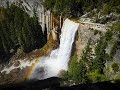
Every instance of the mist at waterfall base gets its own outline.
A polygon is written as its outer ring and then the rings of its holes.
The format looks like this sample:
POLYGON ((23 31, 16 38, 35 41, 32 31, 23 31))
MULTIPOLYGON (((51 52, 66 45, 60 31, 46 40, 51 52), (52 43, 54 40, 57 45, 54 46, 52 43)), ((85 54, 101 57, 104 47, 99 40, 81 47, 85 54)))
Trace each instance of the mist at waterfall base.
POLYGON ((78 28, 79 24, 80 23, 76 23, 68 19, 66 19, 63 24, 61 31, 62 32, 60 38, 61 36, 60 40, 60 44, 58 48, 54 50, 52 50, 51 54, 49 56, 43 57, 43 59, 39 61, 38 65, 37 66, 33 72, 30 78, 31 79, 36 79, 40 80, 52 77, 57 77, 60 72, 60 71, 65 70, 69 69, 68 68, 68 63, 70 58, 72 46, 73 42, 74 42, 75 34, 78 28))

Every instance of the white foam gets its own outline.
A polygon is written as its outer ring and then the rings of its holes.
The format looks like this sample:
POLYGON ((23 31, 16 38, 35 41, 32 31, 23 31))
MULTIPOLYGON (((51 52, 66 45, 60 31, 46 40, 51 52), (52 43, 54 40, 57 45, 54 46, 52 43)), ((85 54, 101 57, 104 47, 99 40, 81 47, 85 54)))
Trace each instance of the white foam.
POLYGON ((4 73, 8 74, 13 70, 17 68, 20 68, 21 70, 27 67, 27 66, 31 66, 34 62, 35 64, 35 59, 31 61, 27 60, 17 60, 21 63, 17 66, 16 67, 13 63, 12 65, 8 67, 4 67, 3 70, 0 71, 1 73, 6 72, 4 73))

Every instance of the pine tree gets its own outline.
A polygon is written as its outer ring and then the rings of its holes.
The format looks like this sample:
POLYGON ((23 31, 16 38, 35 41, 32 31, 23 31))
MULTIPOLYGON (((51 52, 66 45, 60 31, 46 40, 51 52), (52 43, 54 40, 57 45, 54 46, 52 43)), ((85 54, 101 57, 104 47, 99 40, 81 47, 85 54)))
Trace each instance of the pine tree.
POLYGON ((99 71, 102 75, 103 74, 103 70, 105 65, 106 59, 106 50, 105 50, 107 46, 107 42, 104 36, 102 36, 99 41, 96 47, 95 48, 95 59, 94 57, 93 62, 92 69, 94 70, 98 70, 98 73, 99 71))

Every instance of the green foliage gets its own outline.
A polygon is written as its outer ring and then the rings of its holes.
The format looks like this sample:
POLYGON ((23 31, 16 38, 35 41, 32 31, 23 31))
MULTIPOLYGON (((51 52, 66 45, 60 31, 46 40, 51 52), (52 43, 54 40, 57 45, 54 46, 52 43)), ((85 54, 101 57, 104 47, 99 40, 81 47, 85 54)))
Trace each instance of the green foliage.
POLYGON ((1 11, 0 16, 1 16, 0 19, 0 53, 4 53, 2 54, 0 54, 0 58, 3 58, 7 56, 11 55, 10 49, 14 49, 14 51, 16 51, 18 47, 22 49, 22 51, 26 52, 26 53, 31 51, 36 48, 41 48, 45 43, 45 41, 41 26, 39 24, 37 16, 35 15, 32 17, 29 16, 24 10, 13 4, 12 4, 9 6, 8 4, 7 8, 0 7, 0 13, 1 11))
POLYGON ((119 33, 120 33, 120 22, 116 22, 118 23, 113 24, 111 28, 114 32, 119 33))
POLYGON ((74 80, 79 80, 79 76, 78 78, 79 74, 79 64, 77 60, 79 60, 77 58, 77 54, 74 54, 72 57, 72 59, 70 61, 68 73, 69 77, 74 80))
POLYGON ((107 30, 106 34, 105 35, 106 41, 110 41, 112 39, 113 33, 111 30, 107 30))
POLYGON ((81 57, 80 61, 84 61, 85 64, 87 68, 87 71, 91 70, 92 63, 93 57, 94 56, 93 53, 91 43, 91 39, 89 39, 87 45, 83 51, 83 53, 81 57))
POLYGON ((114 80, 119 81, 120 79, 120 73, 118 74, 117 75, 114 80))
POLYGON ((110 5, 106 4, 104 4, 103 7, 103 14, 107 15, 110 14, 112 7, 110 5))
POLYGON ((95 59, 94 57, 92 64, 93 62, 92 69, 95 70, 97 69, 100 73, 103 73, 103 70, 106 59, 106 51, 105 50, 107 46, 107 43, 104 37, 101 37, 97 44, 95 48, 95 59))
POLYGON ((113 69, 115 73, 119 71, 119 65, 117 63, 113 63, 112 66, 113 69))
POLYGON ((116 53, 117 49, 117 41, 115 41, 111 49, 109 57, 110 57, 110 59, 111 61, 116 53))
POLYGON ((45 9, 49 9, 52 10, 54 7, 54 5, 56 1, 54 0, 44 0, 46 1, 42 4, 47 8, 45 9))
POLYGON ((45 0, 45 2, 43 3, 47 10, 48 9, 52 11, 57 15, 66 15, 70 16, 72 15, 73 17, 77 17, 81 15, 85 12, 89 12, 93 10, 95 8, 99 9, 97 10, 103 9, 103 13, 105 14, 109 14, 111 12, 118 12, 119 14, 120 10, 120 1, 118 0, 45 0))
POLYGON ((93 71, 89 73, 88 74, 88 78, 89 78, 91 82, 96 83, 97 82, 101 82, 109 79, 103 74, 102 74, 98 72, 100 71, 96 70, 94 71, 93 71))
POLYGON ((88 79, 87 74, 86 76, 87 69, 85 64, 84 61, 80 61, 79 64, 79 76, 78 74, 79 82, 82 83, 86 83, 88 79))
MULTIPOLYGON (((93 71, 96 70, 100 71, 98 72, 102 74, 103 74, 103 70, 105 65, 106 60, 109 60, 110 59, 108 54, 106 53, 106 49, 110 40, 112 39, 113 33, 111 30, 109 30, 104 34, 106 35, 102 35, 100 38, 100 40, 98 40, 98 42, 95 48, 95 58, 94 58, 92 63, 93 63, 92 67, 93 71)), ((110 55, 111 57, 115 55, 112 55, 116 52, 112 50, 112 51, 110 55)), ((115 42, 113 49, 116 50, 116 44, 115 42)))
POLYGON ((86 70, 87 70, 84 62, 82 61, 78 62, 77 56, 75 53, 71 60, 68 72, 69 78, 67 79, 70 79, 71 81, 71 79, 75 81, 77 83, 85 83, 87 81, 86 70))
POLYGON ((81 0, 45 0, 44 5, 46 8, 47 9, 48 9, 52 11, 53 11, 54 14, 59 15, 63 15, 70 14, 74 16, 77 16, 75 15, 83 13, 81 5, 81 3, 82 5, 81 0))

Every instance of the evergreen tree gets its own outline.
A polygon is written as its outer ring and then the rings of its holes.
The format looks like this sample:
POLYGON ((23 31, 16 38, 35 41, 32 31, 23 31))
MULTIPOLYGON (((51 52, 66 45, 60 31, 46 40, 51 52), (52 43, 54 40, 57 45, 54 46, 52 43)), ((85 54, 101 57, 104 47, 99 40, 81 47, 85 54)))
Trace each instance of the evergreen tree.
POLYGON ((70 60, 70 64, 68 72, 69 77, 68 77, 71 81, 71 79, 75 81, 77 83, 85 83, 87 81, 86 70, 87 70, 85 65, 84 61, 82 61, 78 62, 77 55, 78 54, 74 54, 74 57, 73 55, 71 62, 70 60))
POLYGON ((81 57, 81 61, 84 61, 86 68, 87 66, 88 71, 91 70, 92 63, 93 57, 94 56, 93 53, 91 45, 92 45, 91 39, 89 39, 87 45, 83 51, 83 53, 81 57))
POLYGON ((0 53, 3 53, 3 55, 0 55, 0 58, 7 55, 7 56, 12 55, 10 51, 12 49, 14 49, 14 51, 17 51, 18 48, 21 48, 22 51, 26 53, 27 53, 35 49, 36 48, 41 48, 45 43, 45 39, 43 34, 42 29, 38 21, 38 18, 36 14, 32 17, 29 16, 24 10, 17 6, 13 4, 10 4, 12 5, 5 7, 7 8, 0 7, 0 13, 1 11, 0 16, 0 41, 1 39, 0 44, 1 42, 0 47, 0 53), (19 46, 21 47, 18 47, 19 46))
POLYGON ((97 71, 103 74, 103 70, 105 65, 106 59, 106 50, 105 50, 107 46, 107 42, 104 36, 102 36, 98 42, 97 46, 95 48, 95 59, 94 57, 93 62, 92 69, 95 70, 99 70, 97 71))

